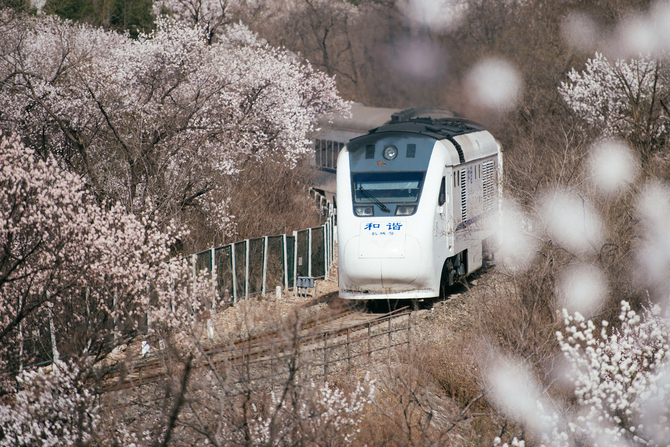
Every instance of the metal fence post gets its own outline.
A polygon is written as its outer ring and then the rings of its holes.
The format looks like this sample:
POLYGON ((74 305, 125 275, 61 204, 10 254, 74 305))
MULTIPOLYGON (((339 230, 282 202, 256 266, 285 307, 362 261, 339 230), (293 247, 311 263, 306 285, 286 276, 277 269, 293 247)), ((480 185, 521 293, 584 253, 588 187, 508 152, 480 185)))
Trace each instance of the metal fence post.
POLYGON ((323 236, 323 247, 324 253, 323 251, 324 271, 324 279, 328 279, 329 275, 329 253, 328 230, 328 226, 326 221, 326 225, 322 226, 323 236))
POLYGON ((269 245, 268 240, 268 236, 264 237, 263 261, 262 280, 261 293, 266 295, 267 291, 266 286, 267 277, 268 255, 268 247, 269 245))
POLYGON ((246 255, 245 262, 245 299, 248 299, 249 295, 249 287, 250 279, 249 275, 250 271, 250 240, 246 238, 245 243, 245 251, 246 255))
POLYGON ((324 333, 324 381, 327 381, 328 369, 328 357, 327 334, 324 333))
POLYGON ((230 244, 231 248, 231 265, 232 277, 233 299, 233 303, 236 304, 237 302, 237 279, 236 264, 235 243, 230 244))
POLYGON ((347 347, 347 354, 348 366, 348 370, 351 370, 351 355, 350 336, 350 332, 349 328, 347 328, 346 335, 347 341, 346 339, 347 347))
POLYGON ((330 234, 331 253, 330 262, 332 266, 332 264, 334 260, 334 253, 335 231, 335 216, 334 209, 331 213, 330 220, 331 236, 330 234))
POLYGON ((392 342, 391 323, 391 318, 388 318, 388 363, 390 368, 391 362, 391 350, 392 342))
POLYGON ((298 256, 298 233, 299 232, 295 231, 293 232, 294 238, 294 248, 293 277, 294 289, 296 284, 297 278, 298 256))
POLYGON ((282 237, 283 255, 283 277, 284 287, 287 291, 289 287, 288 257, 287 244, 287 235, 283 233, 282 237))
POLYGON ((216 304, 218 296, 218 275, 216 275, 215 248, 211 247, 210 258, 210 269, 214 292, 214 296, 212 298, 212 314, 216 313, 216 304))
POLYGON ((308 276, 312 278, 312 230, 310 227, 308 230, 308 276))
POLYGON ((370 360, 371 352, 371 323, 368 322, 367 324, 368 328, 367 345, 368 348, 367 353, 367 357, 368 361, 370 360))

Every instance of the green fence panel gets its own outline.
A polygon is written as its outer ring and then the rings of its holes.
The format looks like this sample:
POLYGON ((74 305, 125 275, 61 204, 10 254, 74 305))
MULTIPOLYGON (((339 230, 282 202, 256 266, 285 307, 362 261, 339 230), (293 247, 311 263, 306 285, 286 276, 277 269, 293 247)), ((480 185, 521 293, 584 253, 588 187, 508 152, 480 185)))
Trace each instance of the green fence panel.
POLYGON ((311 251, 312 271, 311 276, 317 278, 323 278, 326 274, 325 254, 324 233, 324 227, 319 227, 315 228, 312 228, 312 247, 311 251))
POLYGON ((278 286, 282 286, 283 282, 284 269, 283 262, 283 247, 282 236, 270 236, 268 240, 267 267, 266 278, 266 288, 268 292, 272 292, 278 286))
POLYGON ((286 264, 286 268, 288 272, 288 287, 293 289, 295 282, 294 272, 295 266, 295 236, 290 236, 286 235, 286 251, 287 255, 286 264))
POLYGON ((309 276, 309 230, 303 230, 297 232, 297 276, 309 276))
POLYGON ((232 300, 233 289, 232 288, 232 272, 231 245, 220 247, 215 250, 215 256, 217 275, 217 290, 219 299, 224 300, 226 302, 232 300))
POLYGON ((246 241, 242 241, 234 244, 235 248, 235 272, 237 289, 236 291, 238 300, 245 298, 246 264, 246 256, 247 246, 246 241))
POLYGON ((264 238, 255 238, 249 240, 249 246, 250 250, 249 259, 249 295, 262 293, 264 255, 264 238))
POLYGON ((211 271, 211 250, 207 250, 199 253, 196 256, 196 275, 199 275, 203 270, 209 272, 211 271))

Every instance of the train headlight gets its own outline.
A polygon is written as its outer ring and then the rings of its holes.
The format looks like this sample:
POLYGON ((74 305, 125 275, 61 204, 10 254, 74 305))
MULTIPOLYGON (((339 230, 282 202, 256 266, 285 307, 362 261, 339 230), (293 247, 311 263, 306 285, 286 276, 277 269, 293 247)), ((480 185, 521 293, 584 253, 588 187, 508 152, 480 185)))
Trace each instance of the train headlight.
POLYGON ((354 209, 356 215, 360 217, 374 216, 374 207, 372 206, 355 206, 354 209))
POLYGON ((414 214, 416 207, 415 205, 411 206, 406 206, 398 205, 396 209, 395 215, 407 216, 410 215, 414 214))
POLYGON ((398 150, 395 146, 391 145, 385 147, 383 153, 383 157, 388 160, 392 160, 396 158, 398 154, 398 150))

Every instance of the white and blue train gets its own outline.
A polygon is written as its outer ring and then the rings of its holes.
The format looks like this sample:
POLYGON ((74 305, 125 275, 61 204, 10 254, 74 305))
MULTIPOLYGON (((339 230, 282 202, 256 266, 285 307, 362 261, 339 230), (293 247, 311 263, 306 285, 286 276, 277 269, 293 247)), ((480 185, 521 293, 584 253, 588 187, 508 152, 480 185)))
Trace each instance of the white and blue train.
POLYGON ((389 122, 349 141, 339 154, 337 161, 337 230, 340 297, 347 299, 419 299, 444 296, 445 290, 461 278, 480 268, 487 253, 493 222, 499 214, 502 157, 500 144, 481 125, 438 109, 410 109, 393 114, 389 122))

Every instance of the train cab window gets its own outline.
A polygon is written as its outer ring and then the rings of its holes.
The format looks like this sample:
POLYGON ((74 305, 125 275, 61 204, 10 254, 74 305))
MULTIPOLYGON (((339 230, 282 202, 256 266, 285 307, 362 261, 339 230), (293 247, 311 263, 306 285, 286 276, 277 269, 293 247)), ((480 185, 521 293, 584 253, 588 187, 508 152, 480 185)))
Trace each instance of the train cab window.
POLYGON ((443 176, 442 178, 438 199, 438 206, 443 206, 446 201, 446 177, 443 176))
POLYGON ((424 174, 423 172, 385 172, 381 173, 353 173, 353 194, 355 203, 414 203, 418 201, 421 190, 424 174))
POLYGON ((366 148, 366 154, 365 158, 368 159, 374 159, 375 153, 375 146, 373 145, 367 145, 366 148))

